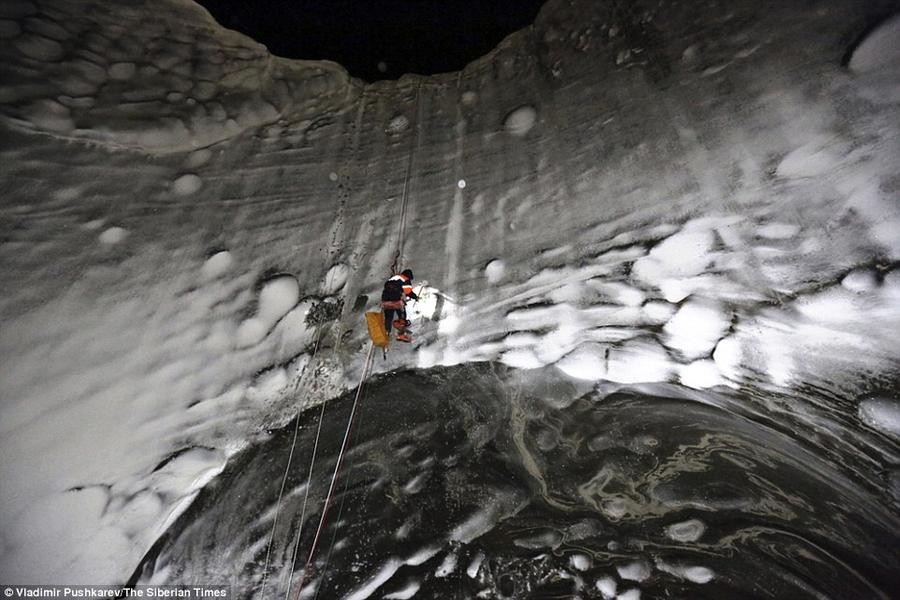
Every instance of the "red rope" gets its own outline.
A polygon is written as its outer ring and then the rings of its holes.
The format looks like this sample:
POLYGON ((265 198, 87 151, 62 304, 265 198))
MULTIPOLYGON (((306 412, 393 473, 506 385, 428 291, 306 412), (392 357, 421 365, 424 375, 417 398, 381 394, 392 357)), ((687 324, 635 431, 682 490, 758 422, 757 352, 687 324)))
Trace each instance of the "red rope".
MULTIPOLYGON (((367 374, 371 366, 374 347, 371 343, 361 378, 352 407, 344 437, 324 504, 321 517, 305 564, 293 598, 298 598, 305 582, 307 572, 312 562, 331 504, 333 494, 339 471, 343 461, 348 445, 350 431, 367 374)), ((287 589, 290 590, 290 581, 287 589)))

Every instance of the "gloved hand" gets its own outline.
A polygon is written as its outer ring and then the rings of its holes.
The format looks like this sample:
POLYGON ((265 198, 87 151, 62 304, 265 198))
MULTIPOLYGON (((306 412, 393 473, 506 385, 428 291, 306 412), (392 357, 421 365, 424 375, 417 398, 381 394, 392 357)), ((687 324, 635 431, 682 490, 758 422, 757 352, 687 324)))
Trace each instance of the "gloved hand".
POLYGON ((408 295, 409 298, 415 301, 416 301, 419 299, 418 295, 414 292, 410 292, 408 295))

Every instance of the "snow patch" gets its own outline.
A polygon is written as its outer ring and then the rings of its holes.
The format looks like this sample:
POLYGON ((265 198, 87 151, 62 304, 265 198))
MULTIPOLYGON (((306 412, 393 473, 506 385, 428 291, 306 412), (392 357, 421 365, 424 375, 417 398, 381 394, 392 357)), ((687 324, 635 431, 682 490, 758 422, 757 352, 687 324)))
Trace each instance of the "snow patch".
POLYGON ((707 300, 693 300, 682 305, 674 316, 663 328, 666 335, 666 346, 678 350, 684 357, 690 360, 701 358, 710 354, 718 341, 730 325, 730 317, 726 315, 721 305, 715 302, 707 300))
POLYGON ((651 574, 651 568, 648 562, 644 560, 638 560, 633 562, 622 565, 617 565, 616 569, 621 579, 632 581, 642 582, 649 578, 651 574))
POLYGON ((283 275, 268 281, 264 285, 259 296, 257 312, 255 316, 244 321, 237 330, 237 346, 241 348, 251 346, 261 342, 278 320, 287 314, 299 302, 299 284, 295 276, 283 275))
POLYGON ((500 505, 497 503, 476 512, 465 521, 456 526, 450 535, 450 539, 464 543, 468 543, 491 530, 498 519, 502 510, 500 505))
POLYGON ((900 15, 896 15, 878 27, 859 44, 853 53, 848 65, 851 71, 861 74, 884 68, 900 68, 900 15))
POLYGON ((679 380, 684 385, 696 389, 708 389, 724 383, 723 379, 716 364, 713 360, 699 360, 679 368, 679 380))
POLYGON ((229 251, 219 251, 208 258, 203 265, 201 269, 201 277, 203 281, 207 282, 221 277, 231 269, 234 263, 234 259, 229 251))
POLYGON ((107 245, 114 245, 124 240, 128 236, 128 231, 121 227, 115 226, 107 229, 102 233, 100 234, 99 239, 100 243, 107 245))
POLYGON ((609 348, 596 344, 591 343, 582 345, 556 363, 556 367, 569 376, 580 380, 595 381, 602 379, 606 371, 607 355, 609 348))
POLYGON ((878 278, 875 272, 870 269, 856 269, 847 274, 841 281, 841 285, 846 289, 853 292, 860 293, 869 292, 875 290, 879 286, 878 278))
POLYGON ((800 227, 796 225, 777 222, 773 222, 757 227, 756 232, 758 236, 768 239, 774 239, 778 240, 791 238, 797 235, 800 231, 800 227))
POLYGON ((105 522, 103 515, 109 500, 108 490, 100 486, 93 486, 56 494, 33 502, 13 521, 7 523, 7 529, 4 533, 4 542, 16 551, 4 555, 4 562, 0 569, 0 576, 10 577, 16 573, 29 572, 24 566, 30 563, 44 565, 45 570, 41 575, 52 580, 66 580, 78 584, 90 585, 92 581, 108 581, 108 575, 105 571, 104 563, 114 564, 119 554, 129 552, 131 543, 122 533, 105 522), (52 561, 48 563, 45 553, 48 548, 65 547, 72 545, 89 545, 99 556, 82 556, 65 565, 55 565, 52 561))
POLYGON ((384 596, 384 600, 408 600, 416 594, 421 586, 420 582, 413 581, 408 583, 405 587, 397 591, 388 594, 384 596))
POLYGON ((724 376, 732 380, 737 381, 740 377, 740 371, 742 356, 741 344, 737 338, 731 336, 721 339, 713 352, 713 359, 719 372, 724 376))
POLYGON ((507 131, 514 136, 523 136, 529 132, 537 121, 537 112, 535 108, 531 106, 523 106, 514 110, 508 114, 505 120, 504 125, 507 131))
POLYGON ((202 180, 197 174, 185 174, 175 179, 172 185, 172 189, 174 193, 180 196, 185 196, 193 194, 200 190, 202 186, 202 180))
POLYGON ((587 342, 579 346, 556 363, 556 367, 567 375, 576 379, 592 381, 606 380, 623 383, 659 382, 668 380, 675 367, 663 348, 652 340, 630 340, 619 346, 609 346, 587 342))
POLYGON ((788 178, 800 178, 815 177, 825 174, 841 161, 838 150, 825 140, 815 140, 796 149, 787 154, 778 165, 776 172, 779 177, 788 178))
POLYGON ((212 158, 212 152, 207 148, 203 148, 190 153, 183 166, 188 169, 196 169, 206 164, 212 158))
POLYGON ((595 583, 595 587, 602 595, 605 600, 611 600, 616 597, 617 583, 612 577, 604 577, 599 579, 595 583))
POLYGON ((382 585, 389 580, 404 563, 396 558, 391 558, 379 568, 379 569, 367 582, 346 596, 346 600, 364 600, 368 598, 382 585))
POLYGON ((725 63, 721 63, 717 65, 711 66, 703 70, 701 74, 702 76, 706 77, 717 74, 727 68, 731 63, 727 62, 725 63))
POLYGON ((468 566, 466 572, 469 578, 474 578, 477 576, 485 556, 483 553, 479 552, 473 559, 468 566))
POLYGON ((351 269, 345 264, 340 263, 331 267, 326 274, 322 286, 323 293, 329 295, 338 293, 343 287, 347 281, 351 269))
POLYGON ((581 553, 577 553, 570 556, 569 561, 572 568, 583 572, 589 570, 592 566, 592 561, 589 556, 581 553))
POLYGON ((665 530, 667 537, 678 542, 695 542, 702 536, 706 529, 705 523, 697 519, 690 519, 685 521, 669 525, 665 530))
MULTIPOLYGON (((608 282, 601 280, 589 280, 587 283, 599 292, 610 298, 614 302, 621 305, 635 307, 640 306, 646 301, 646 294, 640 290, 627 284, 620 282, 608 282)), ((664 318, 666 321, 671 315, 671 309, 664 318)))
POLYGON ((387 127, 386 131, 391 134, 399 134, 408 129, 410 124, 409 120, 406 116, 401 114, 392 118, 387 127))
POLYGON ((417 566, 423 564, 432 558, 440 551, 440 547, 433 546, 424 548, 416 552, 405 561, 405 564, 412 566, 417 566))
POLYGON ((499 259, 496 259, 489 262, 486 266, 484 272, 485 276, 489 283, 495 284, 501 281, 506 271, 506 267, 505 262, 499 259))
MULTIPOLYGON (((545 363, 539 359, 532 348, 516 348, 505 352, 499 357, 500 362, 515 368, 524 369, 536 369, 545 366, 545 363)), ((588 379, 588 377, 583 378, 588 379)))
MULTIPOLYGON (((666 278, 681 278, 697 275, 704 272, 710 259, 709 255, 715 239, 713 233, 707 230, 693 230, 685 229, 658 243, 646 256, 639 259, 633 264, 633 273, 640 280, 660 286, 666 278)), ((672 301, 680 301, 682 298, 666 299, 672 301)))
POLYGON ((896 439, 900 439, 900 401, 884 398, 875 398, 862 401, 858 408, 858 413, 860 420, 870 427, 888 436, 896 439))
POLYGON ((452 574, 456 569, 458 560, 456 554, 451 552, 444 559, 435 571, 435 577, 442 578, 452 574))
POLYGON ((647 319, 650 324, 658 325, 666 323, 676 311, 676 306, 668 302, 658 301, 649 301, 642 308, 643 317, 647 319))
POLYGON ((694 583, 703 584, 707 583, 713 579, 715 575, 711 569, 700 566, 688 566, 667 564, 661 561, 656 561, 656 568, 661 571, 672 575, 676 577, 690 581, 694 583))
POLYGON ((272 397, 286 387, 288 383, 288 378, 286 370, 280 366, 269 370, 259 375, 252 385, 247 391, 247 397, 252 400, 258 402, 262 402, 272 397))
POLYGON ((424 487, 428 477, 428 473, 421 473, 405 484, 403 488, 404 493, 410 495, 414 495, 420 492, 424 487))

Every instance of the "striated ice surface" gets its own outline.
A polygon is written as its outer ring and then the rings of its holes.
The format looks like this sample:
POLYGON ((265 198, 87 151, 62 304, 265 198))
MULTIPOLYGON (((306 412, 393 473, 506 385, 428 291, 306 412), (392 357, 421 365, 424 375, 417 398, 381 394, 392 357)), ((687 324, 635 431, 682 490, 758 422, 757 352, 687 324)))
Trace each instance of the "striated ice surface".
MULTIPOLYGON (((702 404, 739 391, 747 410, 814 447, 819 458, 868 490, 877 505, 896 506, 896 377, 900 345, 900 210, 896 169, 900 155, 895 18, 876 28, 840 63, 840 50, 897 3, 828 0, 816 11, 800 3, 712 2, 702 13, 642 0, 623 11, 616 3, 550 0, 535 23, 459 73, 362 85, 334 63, 287 60, 270 55, 262 45, 217 25, 203 9, 185 0, 150 2, 0 2, 0 267, 6 280, 0 300, 0 502, 0 580, 24 583, 122 583, 154 543, 240 450, 259 442, 299 412, 356 385, 367 348, 361 312, 377 308, 378 294, 395 258, 414 269, 420 301, 410 306, 416 341, 375 362, 375 372, 497 362, 578 387, 672 384, 702 404)), ((612 456, 585 480, 579 496, 599 519, 622 526, 672 507, 707 512, 757 505, 752 492, 715 488, 707 498, 681 498, 661 481, 650 496, 615 484, 632 463, 612 456)), ((495 504, 472 504, 445 533, 460 548, 455 576, 494 577, 490 549, 466 551, 521 509, 520 496, 506 489, 495 504)), ((382 556, 353 593, 409 594, 416 584, 399 579, 410 566, 393 554, 382 556)), ((425 471, 407 474, 390 493, 409 502, 426 496, 435 478, 425 471)), ((694 512, 653 525, 668 544, 690 543, 695 532, 663 529, 696 518, 712 529, 715 520, 694 512)), ((545 453, 571 444, 543 430, 521 432, 520 446, 533 436, 545 453)), ((592 582, 641 557, 630 555, 583 572, 592 582)), ((406 515, 390 535, 415 540, 416 515, 406 515)), ((681 556, 665 564, 715 571, 699 556, 681 556)), ((608 432, 589 429, 575 437, 603 449, 608 432)), ((643 458, 650 449, 632 439, 617 446, 643 458)), ((793 514, 802 502, 787 501, 778 517, 793 514)), ((679 579, 691 584, 705 576, 695 569, 679 579)), ((581 405, 554 395, 549 407, 581 405)), ((622 582, 610 594, 641 594, 622 582)), ((540 471, 537 459, 522 461, 524 472, 540 471)), ((546 539, 546 528, 514 539, 546 539)), ((699 457, 687 472, 702 473, 706 465, 699 457)))

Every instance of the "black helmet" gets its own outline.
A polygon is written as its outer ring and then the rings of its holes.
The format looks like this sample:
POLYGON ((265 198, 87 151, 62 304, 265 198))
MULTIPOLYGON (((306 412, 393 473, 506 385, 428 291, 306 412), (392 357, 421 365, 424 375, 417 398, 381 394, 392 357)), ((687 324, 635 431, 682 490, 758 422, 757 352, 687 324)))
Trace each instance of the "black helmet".
POLYGON ((405 269, 401 274, 410 280, 414 279, 413 278, 413 271, 409 269, 405 269))

